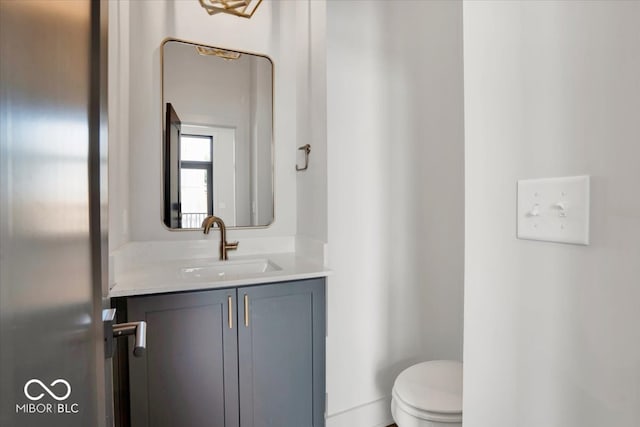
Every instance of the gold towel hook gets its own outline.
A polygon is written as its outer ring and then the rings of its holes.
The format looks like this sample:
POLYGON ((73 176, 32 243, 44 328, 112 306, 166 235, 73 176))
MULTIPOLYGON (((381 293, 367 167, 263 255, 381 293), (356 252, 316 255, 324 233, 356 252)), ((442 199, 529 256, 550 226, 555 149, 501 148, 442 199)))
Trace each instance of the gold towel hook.
POLYGON ((296 171, 303 171, 307 169, 309 164, 309 155, 311 151, 311 147, 310 144, 305 144, 304 146, 298 147, 298 150, 304 150, 305 154, 305 162, 304 167, 299 167, 296 163, 296 171))

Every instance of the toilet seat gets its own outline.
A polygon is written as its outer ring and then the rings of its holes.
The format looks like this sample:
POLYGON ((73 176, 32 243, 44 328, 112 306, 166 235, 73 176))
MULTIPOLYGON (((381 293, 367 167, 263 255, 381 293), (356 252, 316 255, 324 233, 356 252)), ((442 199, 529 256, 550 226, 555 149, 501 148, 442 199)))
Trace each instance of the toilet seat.
POLYGON ((460 423, 462 420, 462 412, 456 413, 451 413, 431 411, 409 405, 400 398, 394 390, 392 396, 392 413, 396 414, 399 410, 411 416, 422 420, 445 423, 460 423))
POLYGON ((462 418, 462 362, 441 360, 420 363, 405 369, 397 378, 393 387, 391 408, 394 419, 399 426, 433 426, 457 424, 461 426, 462 418))

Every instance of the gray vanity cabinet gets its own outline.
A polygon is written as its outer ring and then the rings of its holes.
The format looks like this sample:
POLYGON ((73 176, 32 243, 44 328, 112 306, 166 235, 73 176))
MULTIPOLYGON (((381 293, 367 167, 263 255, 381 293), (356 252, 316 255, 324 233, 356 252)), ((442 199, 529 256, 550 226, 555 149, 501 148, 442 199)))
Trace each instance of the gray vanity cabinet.
POLYGON ((319 427, 324 425, 325 371, 325 307, 324 278, 301 282, 239 288, 238 293, 240 326, 238 330, 240 409, 241 427, 319 427))
MULTIPOLYGON (((127 298, 128 319, 144 319, 147 323, 147 349, 143 358, 129 357, 130 414, 132 427, 159 427, 194 426, 239 427, 238 409, 237 340, 236 325, 229 329, 229 308, 235 306, 236 289, 219 290, 127 298)), ((233 311, 231 320, 235 323, 233 311)))
POLYGON ((315 279, 226 289, 126 298, 127 318, 147 320, 147 351, 143 358, 129 357, 130 418, 132 427, 319 427, 324 426, 325 372, 325 300, 324 279, 315 279))

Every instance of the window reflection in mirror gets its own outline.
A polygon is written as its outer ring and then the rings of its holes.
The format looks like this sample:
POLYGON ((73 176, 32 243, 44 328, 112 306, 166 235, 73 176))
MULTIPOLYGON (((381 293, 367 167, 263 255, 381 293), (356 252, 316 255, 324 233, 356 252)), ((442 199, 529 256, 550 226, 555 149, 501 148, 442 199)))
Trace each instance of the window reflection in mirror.
POLYGON ((163 168, 164 192, 163 215, 165 225, 172 229, 198 229, 207 215, 220 216, 228 227, 252 227, 269 225, 273 220, 273 165, 272 122, 273 90, 272 63, 267 57, 207 47, 179 41, 169 40, 163 44, 163 91, 164 121, 163 168))
POLYGON ((198 228, 206 216, 213 214, 213 198, 212 183, 213 165, 212 161, 213 137, 197 135, 180 134, 180 170, 181 218, 181 224, 183 228, 198 228))

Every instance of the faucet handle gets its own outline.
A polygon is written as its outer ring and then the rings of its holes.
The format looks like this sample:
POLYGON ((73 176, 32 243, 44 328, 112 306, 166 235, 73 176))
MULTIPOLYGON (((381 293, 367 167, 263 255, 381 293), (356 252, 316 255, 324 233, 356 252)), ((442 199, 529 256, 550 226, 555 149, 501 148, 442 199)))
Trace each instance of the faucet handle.
POLYGON ((236 241, 234 242, 225 242, 226 249, 229 250, 237 250, 239 243, 240 242, 236 241))

